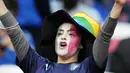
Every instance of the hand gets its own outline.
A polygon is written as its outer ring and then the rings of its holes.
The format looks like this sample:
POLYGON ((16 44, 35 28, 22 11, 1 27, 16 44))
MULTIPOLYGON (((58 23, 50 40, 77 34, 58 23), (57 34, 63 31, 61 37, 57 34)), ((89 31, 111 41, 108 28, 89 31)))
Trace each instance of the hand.
POLYGON ((113 18, 119 18, 121 12, 123 7, 127 0, 115 0, 114 6, 113 7, 110 13, 110 17, 113 18))
POLYGON ((127 0, 115 0, 115 3, 120 5, 124 5, 125 4, 127 0))
POLYGON ((8 10, 5 5, 3 1, 4 0, 0 0, 0 16, 1 16, 8 12, 8 10))

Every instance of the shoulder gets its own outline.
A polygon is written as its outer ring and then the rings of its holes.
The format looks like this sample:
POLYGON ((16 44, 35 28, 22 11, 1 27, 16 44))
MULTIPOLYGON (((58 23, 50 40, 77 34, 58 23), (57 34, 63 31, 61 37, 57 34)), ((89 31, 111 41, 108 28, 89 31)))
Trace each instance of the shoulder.
POLYGON ((89 70, 88 71, 93 73, 94 72, 99 73, 103 73, 105 71, 105 67, 107 66, 103 66, 103 68, 100 68, 96 63, 93 56, 92 55, 86 58, 86 59, 81 62, 81 65, 85 68, 87 69, 85 70, 89 70))

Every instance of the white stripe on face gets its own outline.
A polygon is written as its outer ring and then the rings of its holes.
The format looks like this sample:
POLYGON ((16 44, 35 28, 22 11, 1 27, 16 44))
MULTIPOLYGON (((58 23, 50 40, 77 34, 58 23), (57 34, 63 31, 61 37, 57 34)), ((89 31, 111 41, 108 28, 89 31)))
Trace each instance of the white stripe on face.
POLYGON ((71 56, 76 53, 78 47, 80 43, 80 37, 77 27, 74 25, 69 23, 65 23, 61 25, 58 30, 55 42, 55 49, 57 54, 61 56, 71 56))

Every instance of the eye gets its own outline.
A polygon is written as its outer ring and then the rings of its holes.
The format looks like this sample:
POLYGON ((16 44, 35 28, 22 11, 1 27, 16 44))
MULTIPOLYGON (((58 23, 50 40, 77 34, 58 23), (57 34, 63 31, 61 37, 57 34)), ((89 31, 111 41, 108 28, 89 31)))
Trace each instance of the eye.
POLYGON ((75 36, 76 35, 72 33, 68 34, 71 36, 75 36))
POLYGON ((58 36, 62 35, 62 33, 57 33, 58 36))

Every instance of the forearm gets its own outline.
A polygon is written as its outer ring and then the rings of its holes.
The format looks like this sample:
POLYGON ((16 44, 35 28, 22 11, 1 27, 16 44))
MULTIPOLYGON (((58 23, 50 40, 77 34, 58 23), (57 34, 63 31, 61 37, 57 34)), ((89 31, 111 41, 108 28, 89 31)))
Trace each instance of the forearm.
POLYGON ((120 4, 115 3, 112 9, 108 18, 105 22, 105 23, 101 29, 94 43, 93 50, 93 52, 94 58, 96 62, 99 67, 103 67, 102 66, 105 60, 108 53, 109 44, 112 36, 114 32, 115 28, 117 24, 117 21, 120 15, 121 11, 123 7, 123 6, 118 5, 120 4))
POLYGON ((11 13, 7 12, 7 13, 1 16, 0 19, 2 23, 6 29, 9 36, 13 45, 17 55, 18 60, 21 61, 25 56, 28 51, 29 47, 29 45, 25 38, 23 33, 19 26, 17 21, 15 19, 11 13))
POLYGON ((107 57, 108 53, 108 51, 110 40, 114 32, 114 30, 117 24, 117 19, 115 19, 108 17, 108 18, 105 23, 103 27, 107 29, 104 29, 102 28, 99 33, 98 36, 97 36, 93 46, 93 55, 96 62, 99 67, 102 67, 104 62, 107 57))

